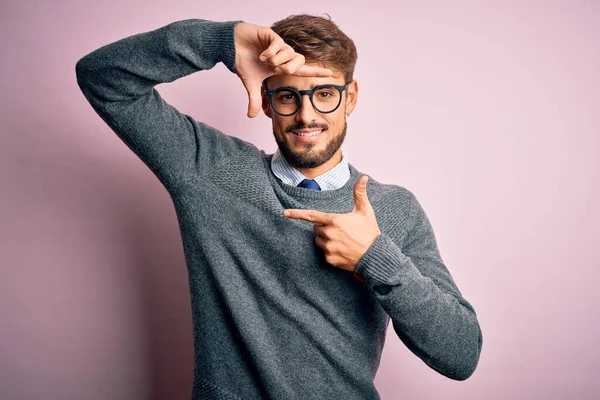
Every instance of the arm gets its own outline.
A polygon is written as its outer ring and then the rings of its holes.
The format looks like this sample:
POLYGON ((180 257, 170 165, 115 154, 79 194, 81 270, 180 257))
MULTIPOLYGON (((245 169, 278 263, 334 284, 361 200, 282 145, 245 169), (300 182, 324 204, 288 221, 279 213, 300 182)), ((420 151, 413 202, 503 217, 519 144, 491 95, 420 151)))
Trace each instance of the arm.
POLYGON ((364 283, 370 287, 379 302, 390 317, 395 331, 404 344, 430 367, 446 377, 456 380, 464 380, 471 376, 477 366, 482 346, 482 334, 474 308, 461 294, 440 256, 432 227, 422 207, 411 193, 411 222, 402 251, 389 235, 380 234, 356 265, 356 272, 364 277, 364 283))
POLYGON ((76 65, 77 82, 84 95, 96 112, 122 140, 155 174, 168 189, 194 171, 201 170, 235 154, 245 142, 225 134, 182 113, 164 101, 154 86, 161 83, 170 82, 197 71, 210 69, 218 62, 223 62, 231 72, 235 72, 235 60, 234 27, 238 22, 214 22, 197 19, 190 19, 172 23, 152 31, 133 35, 102 47, 81 58, 76 65))

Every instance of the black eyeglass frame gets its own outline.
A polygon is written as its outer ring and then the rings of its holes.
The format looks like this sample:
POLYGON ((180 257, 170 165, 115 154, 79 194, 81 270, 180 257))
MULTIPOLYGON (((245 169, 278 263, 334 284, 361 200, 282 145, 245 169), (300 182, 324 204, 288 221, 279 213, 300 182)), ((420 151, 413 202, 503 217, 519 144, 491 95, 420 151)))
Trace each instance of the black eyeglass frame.
POLYGON ((298 90, 292 87, 280 87, 269 91, 265 81, 263 85, 265 93, 268 97, 270 106, 275 113, 282 116, 290 116, 296 114, 302 106, 303 96, 308 95, 313 108, 320 113, 325 114, 331 113, 337 110, 341 104, 343 95, 343 92, 351 82, 348 82, 343 85, 328 84, 318 85, 309 90, 298 90), (297 94, 300 100, 297 109, 293 112, 288 114, 284 114, 277 111, 273 105, 272 96, 281 91, 291 91, 297 94), (338 90, 340 95, 338 105, 330 111, 322 111, 317 108, 314 103, 313 98, 314 93, 319 90, 324 88, 334 88, 338 90))

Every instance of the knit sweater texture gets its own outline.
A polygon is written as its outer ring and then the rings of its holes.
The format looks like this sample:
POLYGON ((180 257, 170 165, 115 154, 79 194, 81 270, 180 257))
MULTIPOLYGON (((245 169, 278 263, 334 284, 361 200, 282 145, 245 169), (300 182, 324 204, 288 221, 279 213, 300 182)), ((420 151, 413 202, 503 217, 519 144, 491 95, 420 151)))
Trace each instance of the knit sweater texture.
POLYGON ((159 179, 173 201, 180 229, 189 278, 194 341, 194 376, 191 399, 316 399, 364 400, 380 398, 374 383, 390 319, 397 337, 430 368, 453 380, 465 380, 476 370, 482 346, 482 334, 474 308, 462 295, 440 255, 432 227, 425 212, 411 191, 401 186, 381 183, 370 176, 366 190, 382 232, 360 259, 355 270, 366 278, 361 282, 350 272, 327 264, 323 250, 316 245, 312 222, 283 218, 284 208, 316 209, 327 213, 349 213, 354 206, 353 189, 361 173, 350 163, 351 178, 340 189, 319 191, 287 185, 273 175, 270 166, 272 156, 248 142, 224 133, 181 112, 166 102, 153 87, 202 70, 209 70, 219 62, 235 73, 234 27, 239 21, 218 22, 189 18, 110 43, 82 57, 76 64, 77 83, 88 102, 101 118, 159 179))

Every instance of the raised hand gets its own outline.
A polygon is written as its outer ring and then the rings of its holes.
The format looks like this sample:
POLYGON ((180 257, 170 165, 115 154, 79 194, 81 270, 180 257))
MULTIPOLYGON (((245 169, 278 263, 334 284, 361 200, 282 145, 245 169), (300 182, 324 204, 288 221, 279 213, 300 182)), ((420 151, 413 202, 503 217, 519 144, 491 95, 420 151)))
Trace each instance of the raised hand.
POLYGON ((285 43, 282 38, 269 28, 248 23, 239 22, 234 29, 236 54, 236 73, 241 79, 248 94, 249 102, 247 116, 251 118, 257 116, 261 108, 261 87, 263 80, 270 76, 278 74, 287 74, 308 77, 327 77, 332 75, 332 71, 328 69, 306 65, 304 56, 294 51, 292 47, 285 43))
POLYGON ((326 213, 316 210, 294 209, 284 209, 284 217, 305 220, 314 223, 314 231, 317 235, 314 242, 325 251, 326 261, 333 266, 350 271, 355 271, 357 262, 381 233, 375 215, 374 210, 367 197, 366 184, 369 176, 363 175, 358 180, 354 188, 354 207, 352 211, 346 214, 326 213))

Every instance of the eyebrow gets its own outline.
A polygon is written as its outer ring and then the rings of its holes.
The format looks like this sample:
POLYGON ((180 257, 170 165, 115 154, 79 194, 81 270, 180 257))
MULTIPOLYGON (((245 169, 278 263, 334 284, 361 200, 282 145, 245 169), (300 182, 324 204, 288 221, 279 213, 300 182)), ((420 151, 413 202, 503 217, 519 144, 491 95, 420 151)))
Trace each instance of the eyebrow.
MULTIPOLYGON (((322 83, 320 84, 314 84, 308 89, 306 90, 311 90, 313 89, 317 86, 330 85, 340 85, 336 83, 322 83)), ((301 90, 294 86, 288 85, 286 86, 279 86, 275 88, 268 89, 268 91, 281 88, 292 88, 296 90, 301 90)), ((266 82, 264 83, 265 87, 266 87, 266 82)))

